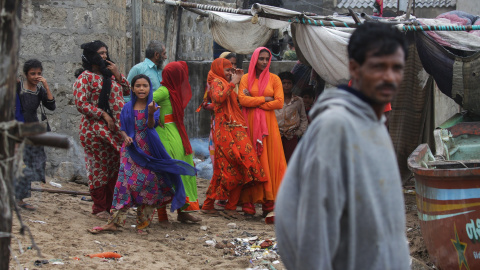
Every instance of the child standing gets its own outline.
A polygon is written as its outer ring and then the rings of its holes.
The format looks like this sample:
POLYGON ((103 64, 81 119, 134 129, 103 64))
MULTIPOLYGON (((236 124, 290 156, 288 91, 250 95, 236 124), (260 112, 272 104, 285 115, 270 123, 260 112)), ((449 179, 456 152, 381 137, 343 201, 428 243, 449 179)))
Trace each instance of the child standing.
POLYGON ((294 75, 290 72, 283 72, 278 75, 282 83, 284 95, 284 106, 280 109, 276 109, 275 112, 278 124, 285 156, 287 164, 298 143, 300 138, 306 131, 308 125, 308 121, 303 101, 300 97, 293 95, 292 91, 295 81, 294 75))
POLYGON ((167 203, 172 202, 171 211, 181 208, 186 205, 186 197, 184 187, 181 180, 180 175, 195 175, 195 169, 185 162, 171 159, 162 144, 154 128, 158 124, 159 108, 152 100, 153 94, 149 78, 141 73, 132 79, 132 99, 124 107, 121 113, 121 131, 124 141, 121 151, 121 157, 120 168, 114 192, 112 207, 112 215, 107 224, 101 227, 95 227, 88 231, 94 234, 104 231, 114 231, 123 226, 125 222, 127 211, 130 207, 137 206, 137 233, 142 234, 148 234, 144 229, 150 224, 155 208, 164 210, 167 203))
MULTIPOLYGON (((52 112, 56 107, 55 101, 46 79, 42 76, 43 68, 42 63, 36 59, 30 59, 23 65, 23 70, 25 77, 20 80, 17 85, 16 120, 28 123, 35 122, 39 122, 37 114, 38 108, 43 106, 52 112)), ((16 181, 15 192, 17 204, 22 208, 33 212, 36 208, 22 200, 31 196, 31 181, 41 181, 45 183, 45 177, 46 155, 43 146, 37 146, 26 144, 24 148, 23 158, 25 165, 22 176, 16 181)), ((46 117, 42 108, 42 118, 46 117)))

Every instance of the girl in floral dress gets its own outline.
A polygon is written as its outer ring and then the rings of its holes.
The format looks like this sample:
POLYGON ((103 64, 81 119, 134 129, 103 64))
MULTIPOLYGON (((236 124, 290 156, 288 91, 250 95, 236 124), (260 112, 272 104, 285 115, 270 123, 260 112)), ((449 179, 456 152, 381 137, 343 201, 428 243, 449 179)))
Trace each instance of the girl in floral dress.
POLYGON ((128 209, 132 207, 137 207, 137 233, 146 234, 145 228, 150 224, 155 209, 159 208, 164 210, 166 205, 171 202, 171 211, 177 210, 187 206, 185 192, 180 175, 195 175, 195 169, 185 162, 172 159, 168 155, 155 130, 158 120, 160 108, 152 100, 152 91, 149 78, 141 73, 132 79, 132 100, 126 104, 121 114, 121 131, 124 141, 121 151, 121 157, 119 173, 114 192, 112 207, 112 215, 107 224, 101 227, 95 227, 88 231, 95 234, 104 231, 114 231, 123 226, 125 222, 128 209))

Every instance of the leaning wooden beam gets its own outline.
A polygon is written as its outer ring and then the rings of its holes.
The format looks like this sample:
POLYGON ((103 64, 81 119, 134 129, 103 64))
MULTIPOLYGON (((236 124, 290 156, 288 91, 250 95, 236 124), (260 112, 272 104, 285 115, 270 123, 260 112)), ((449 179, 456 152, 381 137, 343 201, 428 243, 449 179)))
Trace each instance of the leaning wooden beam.
POLYGON ((54 147, 66 149, 68 149, 70 145, 70 143, 68 139, 68 136, 60 134, 48 132, 41 134, 27 137, 30 141, 36 145, 40 145, 54 147))
MULTIPOLYGON (((414 26, 418 22, 412 21, 400 21, 376 20, 363 13, 361 17, 366 17, 366 20, 370 21, 370 20, 388 24, 397 25, 398 29, 402 31, 461 31, 480 30, 480 25, 468 26, 445 25, 437 26, 414 26)), ((257 13, 255 16, 296 23, 315 26, 334 27, 355 28, 359 25, 355 23, 337 21, 319 20, 310 18, 304 14, 294 17, 276 15, 261 13, 257 13)), ((251 10, 247 9, 238 9, 193 3, 170 0, 154 0, 154 3, 158 3, 179 6, 186 8, 195 8, 201 10, 215 11, 252 16, 251 10)))
POLYGON ((32 187, 31 190, 34 191, 40 192, 57 193, 67 194, 78 195, 84 195, 88 196, 91 194, 88 192, 76 191, 66 190, 54 189, 40 188, 36 187, 32 187))

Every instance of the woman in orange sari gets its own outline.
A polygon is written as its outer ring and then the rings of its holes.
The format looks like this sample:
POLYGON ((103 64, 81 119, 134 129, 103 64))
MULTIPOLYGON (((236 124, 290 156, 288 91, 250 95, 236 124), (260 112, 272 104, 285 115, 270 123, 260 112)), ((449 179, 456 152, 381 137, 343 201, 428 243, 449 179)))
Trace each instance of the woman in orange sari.
POLYGON ((271 53, 266 47, 258 47, 253 54, 250 63, 248 73, 243 76, 240 83, 239 92, 239 100, 249 128, 249 135, 268 179, 265 184, 245 188, 242 192, 240 200, 243 204, 242 207, 245 214, 250 215, 255 215, 255 203, 262 203, 263 217, 273 211, 275 198, 285 171, 287 166, 274 109, 282 109, 284 102, 284 97, 282 83, 278 76, 269 72, 271 57, 271 53))
POLYGON ((217 212, 214 208, 214 204, 215 200, 228 200, 224 212, 219 213, 228 218, 232 218, 243 219, 236 210, 237 205, 242 189, 245 185, 253 186, 267 181, 265 174, 261 166, 247 132, 246 122, 239 108, 237 101, 237 96, 234 90, 235 86, 241 79, 243 72, 239 71, 232 75, 233 68, 231 62, 223 58, 219 58, 214 60, 209 71, 207 81, 210 86, 210 91, 215 113, 215 124, 213 138, 215 146, 215 154, 214 173, 207 191, 207 197, 202 208, 202 212, 209 214, 216 214, 217 212))

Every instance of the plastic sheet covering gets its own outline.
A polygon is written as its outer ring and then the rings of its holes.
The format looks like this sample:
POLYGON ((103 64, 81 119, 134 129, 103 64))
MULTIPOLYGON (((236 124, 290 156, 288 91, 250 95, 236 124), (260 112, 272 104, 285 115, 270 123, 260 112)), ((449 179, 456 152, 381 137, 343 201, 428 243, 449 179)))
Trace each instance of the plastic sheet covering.
MULTIPOLYGON (((447 31, 429 31, 425 32, 438 43, 443 46, 465 51, 480 51, 480 31, 457 31, 453 32, 447 31)), ((437 26, 440 25, 462 25, 466 26, 473 25, 480 25, 480 17, 476 16, 460 11, 451 11, 440 15, 434 19, 416 19, 423 25, 437 26)))
POLYGON ((272 35, 275 28, 276 29, 281 29, 287 27, 291 23, 282 21, 258 17, 258 23, 253 24, 252 21, 253 16, 235 14, 220 12, 210 12, 210 27, 214 40, 223 47, 228 50, 240 54, 251 54, 257 48, 266 44, 272 35))
POLYGON ((254 15, 258 13, 262 13, 274 15, 278 15, 288 17, 293 17, 298 16, 303 14, 299 12, 286 9, 272 6, 259 4, 254 4, 251 9, 252 15, 254 15))
POLYGON ((332 85, 344 84, 348 82, 349 78, 348 61, 347 47, 350 37, 354 30, 353 28, 333 28, 321 27, 297 24, 291 25, 293 34, 296 42, 296 47, 300 50, 302 55, 319 75, 323 79, 328 83, 332 85))
POLYGON ((415 33, 415 38, 418 54, 425 69, 435 80, 441 92, 448 96, 465 109, 477 115, 480 115, 480 98, 478 85, 480 74, 480 51, 468 56, 463 57, 456 55, 465 53, 461 51, 455 51, 455 54, 440 45, 426 34, 422 33, 415 33))

